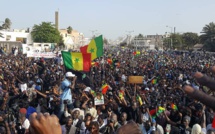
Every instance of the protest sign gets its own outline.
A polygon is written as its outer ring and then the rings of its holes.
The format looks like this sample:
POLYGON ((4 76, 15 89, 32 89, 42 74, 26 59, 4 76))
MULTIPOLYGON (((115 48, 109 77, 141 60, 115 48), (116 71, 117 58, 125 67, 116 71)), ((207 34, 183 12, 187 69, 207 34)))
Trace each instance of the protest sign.
POLYGON ((129 83, 132 84, 143 84, 143 76, 129 76, 129 83))
POLYGON ((27 57, 36 57, 34 58, 38 57, 36 58, 43 58, 41 57, 46 58, 55 58, 56 56, 56 54, 52 52, 27 52, 27 57))
POLYGON ((131 67, 136 67, 137 66, 137 62, 135 61, 131 61, 131 67))
POLYGON ((96 105, 100 105, 104 104, 104 96, 101 94, 97 94, 94 99, 95 106, 96 105))

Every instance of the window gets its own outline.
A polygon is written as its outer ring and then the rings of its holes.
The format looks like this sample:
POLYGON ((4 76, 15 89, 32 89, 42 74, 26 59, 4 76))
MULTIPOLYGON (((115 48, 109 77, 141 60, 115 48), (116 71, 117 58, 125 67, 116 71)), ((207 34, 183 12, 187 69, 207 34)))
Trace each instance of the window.
POLYGON ((23 42, 21 43, 26 44, 27 43, 27 39, 26 38, 18 37, 17 36, 16 41, 23 42))
POLYGON ((11 39, 11 35, 7 35, 6 38, 7 42, 8 41, 11 39))

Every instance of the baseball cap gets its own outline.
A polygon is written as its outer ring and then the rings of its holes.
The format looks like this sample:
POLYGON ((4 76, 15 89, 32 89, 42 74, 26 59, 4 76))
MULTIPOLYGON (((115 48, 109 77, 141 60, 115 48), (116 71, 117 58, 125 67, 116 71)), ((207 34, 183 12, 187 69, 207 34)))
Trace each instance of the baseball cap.
POLYGON ((27 110, 25 108, 21 108, 19 111, 20 113, 25 114, 27 113, 27 110))
POLYGON ((76 77, 74 76, 76 75, 71 72, 67 72, 66 75, 66 77, 76 77))

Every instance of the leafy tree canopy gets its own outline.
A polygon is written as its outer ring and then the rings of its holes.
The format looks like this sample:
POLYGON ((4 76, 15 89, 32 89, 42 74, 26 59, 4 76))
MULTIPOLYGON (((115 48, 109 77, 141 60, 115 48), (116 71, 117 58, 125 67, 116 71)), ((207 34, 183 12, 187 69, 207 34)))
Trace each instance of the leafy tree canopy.
POLYGON ((47 43, 58 43, 58 45, 61 41, 62 43, 62 38, 60 34, 60 33, 51 22, 42 22, 42 23, 38 25, 34 25, 31 33, 32 34, 32 38, 34 42, 47 43))
POLYGON ((188 32, 183 34, 182 33, 183 44, 186 46, 183 46, 188 48, 188 49, 193 47, 193 46, 199 42, 199 37, 197 33, 188 32))

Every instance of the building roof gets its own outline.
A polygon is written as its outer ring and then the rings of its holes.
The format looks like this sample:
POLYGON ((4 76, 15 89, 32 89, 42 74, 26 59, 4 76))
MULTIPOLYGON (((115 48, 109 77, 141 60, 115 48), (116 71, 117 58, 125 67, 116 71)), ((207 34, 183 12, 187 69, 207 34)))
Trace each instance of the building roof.
POLYGON ((203 46, 203 44, 196 44, 196 46, 195 44, 193 48, 202 48, 203 46))

